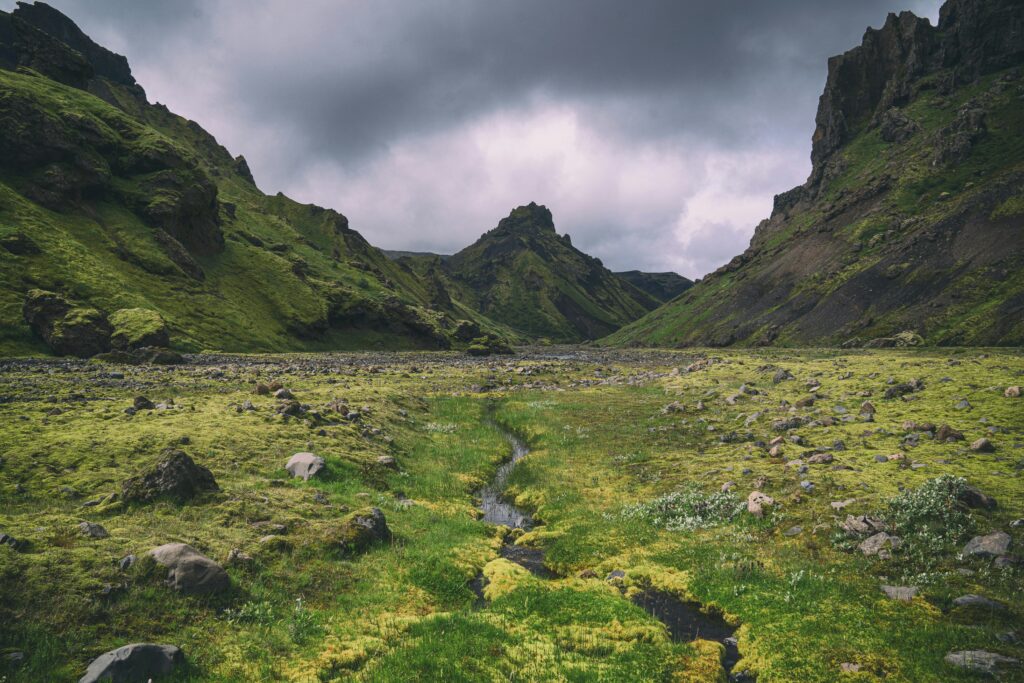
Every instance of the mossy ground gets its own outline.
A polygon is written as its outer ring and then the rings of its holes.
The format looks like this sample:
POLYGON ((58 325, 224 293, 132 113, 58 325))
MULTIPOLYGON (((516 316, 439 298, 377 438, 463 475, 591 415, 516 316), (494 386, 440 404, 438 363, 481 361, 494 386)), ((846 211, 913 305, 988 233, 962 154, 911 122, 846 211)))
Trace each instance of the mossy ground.
POLYGON ((951 649, 987 649, 1022 658, 1024 648, 997 640, 1024 615, 1020 569, 995 569, 990 561, 957 559, 960 537, 929 553, 898 552, 890 561, 862 557, 836 531, 845 514, 885 513, 887 500, 944 473, 961 476, 1000 502, 993 512, 972 511, 970 533, 1008 529, 1018 554, 1024 537, 1008 523, 1024 515, 1024 400, 1003 397, 1004 387, 1022 383, 1024 355, 1003 351, 715 351, 710 368, 686 374, 693 352, 554 352, 473 361, 453 354, 341 355, 207 358, 200 364, 169 368, 122 367, 95 363, 12 364, 0 368, 0 531, 30 543, 19 551, 0 546, 0 649, 27 654, 20 666, 0 659, 0 676, 10 681, 72 680, 97 653, 143 639, 180 645, 191 663, 183 681, 350 680, 704 681, 722 678, 716 643, 672 643, 662 625, 626 599, 603 577, 621 569, 627 594, 647 585, 718 608, 739 625, 740 669, 756 672, 760 681, 972 681, 942 662, 951 649), (517 541, 544 549, 547 564, 564 578, 543 581, 498 557, 499 535, 476 519, 473 495, 507 454, 507 442, 485 417, 490 410, 499 423, 528 437, 532 452, 513 470, 509 492, 543 524, 517 541), (681 489, 714 492, 732 480, 742 501, 760 476, 778 505, 762 520, 743 512, 714 526, 674 532, 623 510, 681 489), (237 547, 254 560, 227 567, 234 587, 228 595, 196 599, 173 594, 145 562, 121 573, 117 560, 173 540, 187 542, 220 563, 237 547), (119 490, 120 482, 151 464, 172 444, 212 470, 222 490, 187 502, 124 507, 117 501, 82 507, 119 490), (382 508, 395 538, 362 554, 342 553, 328 542, 347 512, 371 505, 382 508), (806 445, 785 444, 778 459, 752 443, 777 436, 771 422, 794 415, 839 418, 834 426, 796 428, 806 445), (257 382, 280 381, 326 419, 277 417, 275 399, 253 393, 257 382), (905 419, 952 425, 967 441, 944 444, 925 439, 911 449, 903 443, 905 419), (309 449, 328 460, 325 476, 306 482, 288 479, 283 466, 292 453, 309 449), (814 465, 802 476, 784 462, 838 439, 847 445, 829 465, 814 465), (953 597, 976 592, 1009 604, 1010 613, 967 614, 950 606, 953 597), (926 387, 903 400, 882 398, 889 380, 921 379, 926 387), (886 599, 880 584, 917 585, 922 592, 909 604, 886 599), (177 407, 128 415, 123 411, 139 393, 177 407), (822 384, 815 405, 792 410, 784 405, 807 395, 811 379, 822 384), (87 539, 75 526, 85 520, 103 524, 110 537, 87 539), (326 405, 337 398, 362 417, 345 421, 326 405), (488 604, 480 606, 469 582, 483 571, 488 604), (993 440, 995 453, 974 453, 965 445, 984 435, 993 440), (866 398, 878 409, 873 423, 855 417, 866 398), (377 464, 380 455, 396 456, 399 472, 377 464), (795 379, 772 384, 777 368, 789 369, 795 379), (877 463, 874 456, 905 452, 905 460, 877 463), (732 399, 743 383, 761 392, 732 399), (856 501, 839 513, 829 503, 852 498, 856 501), (860 665, 859 673, 839 673, 846 662, 860 665), (662 412, 674 400, 683 412, 662 412), (257 410, 235 410, 248 399, 257 410))

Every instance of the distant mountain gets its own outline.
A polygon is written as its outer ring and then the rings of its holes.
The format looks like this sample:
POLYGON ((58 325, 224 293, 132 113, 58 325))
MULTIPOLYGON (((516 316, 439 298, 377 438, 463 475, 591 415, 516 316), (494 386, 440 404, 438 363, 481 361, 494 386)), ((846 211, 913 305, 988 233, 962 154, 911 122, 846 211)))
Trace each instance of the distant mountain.
POLYGON ((806 183, 775 197, 773 213, 758 226, 747 250, 668 304, 610 336, 604 343, 626 345, 834 344, 891 343, 902 331, 916 331, 929 344, 1024 345, 1024 4, 1018 0, 950 0, 942 7, 937 28, 908 12, 889 16, 881 29, 868 29, 860 46, 829 60, 826 86, 820 100, 812 143, 813 169, 806 183))
POLYGON ((494 321, 502 323, 530 337, 542 337, 561 342, 574 342, 602 337, 658 306, 658 300, 612 273, 600 261, 574 248, 568 236, 560 236, 556 233, 551 213, 546 207, 532 203, 515 209, 475 243, 448 258, 408 257, 399 262, 494 321))
POLYGON ((390 259, 396 261, 402 258, 408 257, 415 258, 419 257, 430 258, 437 258, 443 260, 450 258, 450 255, 444 255, 431 252, 404 251, 400 250, 385 250, 381 249, 382 253, 390 259))
POLYGON ((469 329, 502 330, 456 300, 438 301, 429 285, 376 250, 336 212, 260 192, 243 157, 234 157, 200 126, 148 101, 124 58, 94 43, 67 17, 43 3, 20 3, 12 13, 0 12, 0 356, 45 351, 47 343, 63 352, 88 354, 126 336, 115 328, 125 320, 161 321, 169 334, 148 335, 181 350, 277 351, 306 349, 447 347, 456 342, 461 320, 470 319, 469 329), (87 331, 92 341, 77 348, 74 341, 87 331), (35 310, 48 301, 49 313, 35 310))
POLYGON ((649 273, 635 270, 614 273, 619 277, 661 302, 666 302, 674 298, 695 284, 690 280, 673 272, 649 273))

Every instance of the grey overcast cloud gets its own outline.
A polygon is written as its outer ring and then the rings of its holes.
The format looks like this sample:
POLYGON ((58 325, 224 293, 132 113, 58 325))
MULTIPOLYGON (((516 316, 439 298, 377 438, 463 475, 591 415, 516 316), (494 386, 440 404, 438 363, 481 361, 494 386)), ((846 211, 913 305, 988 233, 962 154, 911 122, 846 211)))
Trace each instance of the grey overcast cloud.
POLYGON ((200 123, 234 154, 245 154, 261 189, 337 209, 376 247, 450 253, 469 244, 517 205, 536 200, 552 209, 559 232, 570 232, 575 245, 613 269, 672 270, 693 278, 711 271, 745 248, 757 222, 770 213, 773 195, 806 180, 815 108, 825 79, 827 58, 859 44, 866 26, 881 26, 888 12, 908 10, 937 21, 939 0, 616 0, 184 0, 173 2, 129 0, 49 0, 98 42, 126 56, 149 97, 200 123))

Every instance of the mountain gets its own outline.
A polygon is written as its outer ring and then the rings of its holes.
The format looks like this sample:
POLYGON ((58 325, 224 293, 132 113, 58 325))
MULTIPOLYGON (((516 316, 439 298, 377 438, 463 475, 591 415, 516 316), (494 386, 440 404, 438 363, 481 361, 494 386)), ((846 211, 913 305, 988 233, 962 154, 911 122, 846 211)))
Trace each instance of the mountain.
POLYGON ((773 213, 757 227, 748 249, 673 301, 607 338, 604 343, 623 345, 793 345, 895 343, 897 333, 914 331, 930 344, 1024 345, 1024 75, 1024 4, 1018 0, 950 0, 942 7, 937 27, 909 12, 888 16, 881 29, 868 29, 860 46, 829 60, 827 82, 819 103, 812 143, 812 171, 806 183, 775 197, 773 213))
POLYGON ((55 351, 85 355, 129 339, 159 340, 181 350, 273 351, 360 348, 447 348, 466 327, 502 334, 502 329, 457 301, 437 301, 428 285, 370 245, 339 212, 260 192, 243 156, 233 156, 200 126, 148 101, 125 59, 96 44, 59 11, 37 1, 0 14, 0 356, 55 351), (155 335, 138 332, 149 325, 160 331, 155 335))
POLYGON ((538 337, 560 342, 575 342, 602 337, 654 309, 659 301, 606 269, 600 260, 587 255, 572 246, 569 236, 556 234, 551 212, 545 207, 532 203, 515 209, 494 228, 481 236, 476 242, 450 257, 407 257, 397 261, 433 284, 436 297, 453 296, 488 317, 530 337, 538 337))
POLYGON ((444 260, 450 257, 449 255, 436 254, 432 252, 423 252, 396 250, 382 250, 381 250, 383 254, 392 260, 398 260, 407 257, 420 257, 433 258, 435 257, 444 260))
POLYGON ((619 277, 661 302, 666 302, 674 298, 695 284, 690 280, 673 272, 649 273, 635 270, 614 273, 619 277))

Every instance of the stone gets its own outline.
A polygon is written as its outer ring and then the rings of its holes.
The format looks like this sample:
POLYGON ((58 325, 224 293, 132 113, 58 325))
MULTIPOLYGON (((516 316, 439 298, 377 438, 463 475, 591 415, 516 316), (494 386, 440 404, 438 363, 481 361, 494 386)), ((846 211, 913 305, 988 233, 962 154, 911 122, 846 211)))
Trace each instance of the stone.
POLYGON ((278 399, 290 400, 294 398, 292 392, 286 388, 280 388, 273 392, 273 396, 278 399))
POLYGON ((179 666, 184 663, 184 655, 178 647, 170 645, 147 643, 134 643, 112 650, 99 656, 90 663, 84 675, 79 679, 79 683, 97 683, 104 681, 111 683, 135 683, 149 680, 170 674, 179 666))
POLYGON ((915 586, 898 586, 882 585, 881 588, 888 598, 895 600, 909 602, 917 595, 919 589, 915 586))
POLYGON ((953 605, 957 607, 974 607, 991 610, 1001 611, 1007 609, 1007 605, 1001 602, 976 594, 968 594, 959 597, 953 600, 953 605))
POLYGON ((810 464, 827 464, 833 462, 834 458, 831 454, 827 453, 818 453, 808 458, 807 462, 810 464))
POLYGON ((1004 396, 1008 398, 1019 398, 1021 395, 1021 386, 1011 386, 1006 388, 1004 392, 1004 396))
POLYGON ((993 498, 985 494, 975 487, 970 486, 966 486, 958 492, 957 500, 968 508, 977 509, 995 509, 997 506, 997 501, 993 498))
POLYGON ((983 536, 975 536, 966 544, 962 551, 963 555, 971 557, 982 557, 987 558, 996 557, 1007 554, 1010 546, 1011 540, 1010 536, 1006 533, 1001 531, 997 531, 983 536))
POLYGON ((105 315, 94 308, 76 307, 59 294, 34 288, 27 293, 22 310, 24 319, 35 334, 42 338, 57 355, 72 355, 84 358, 111 350, 110 338, 113 331, 105 315))
POLYGON ((155 404, 151 400, 144 396, 136 396, 133 400, 133 406, 136 411, 143 410, 151 410, 155 408, 155 404))
POLYGON ((300 452, 295 454, 291 457, 286 465, 287 471, 295 478, 302 478, 305 482, 323 470, 326 465, 324 459, 308 452, 300 452))
POLYGON ((159 498, 170 498, 180 502, 184 502, 203 492, 217 492, 219 488, 210 470, 197 464, 183 451, 168 448, 163 459, 150 471, 140 476, 128 479, 122 485, 122 496, 126 502, 149 502, 159 498))
POLYGON ((902 543, 902 539, 896 536, 892 536, 885 532, 879 532, 867 538, 858 545, 858 549, 866 556, 877 556, 881 559, 888 559, 891 555, 891 551, 897 549, 902 543))
POLYGON ((774 499, 767 495, 759 491, 753 491, 748 495, 747 504, 747 511, 757 517, 762 517, 764 513, 764 509, 775 505, 774 499))
POLYGON ((230 579, 222 567, 189 545, 181 543, 170 543, 155 548, 147 554, 157 562, 168 569, 167 584, 175 590, 184 594, 206 594, 223 592, 230 588, 230 579))
POLYGON ((784 531, 783 530, 783 535, 787 537, 792 537, 800 534, 803 530, 802 526, 797 525, 790 528, 784 531))
POLYGON ((398 470, 399 466, 396 458, 392 456, 388 455, 382 455, 377 458, 377 464, 381 466, 389 469, 398 470))
POLYGON ((872 416, 876 413, 876 409, 872 403, 868 401, 864 401, 861 405, 859 410, 859 414, 863 416, 872 416))
POLYGON ((341 524, 334 533, 330 535, 329 541, 331 545, 340 546, 341 550, 346 553, 363 552, 375 543, 390 541, 392 536, 383 513, 378 507, 360 509, 345 517, 341 524))
POLYGON ((109 534, 102 525, 86 521, 84 521, 77 525, 79 529, 85 536, 96 539, 101 539, 109 537, 109 534))
POLYGON ((960 399, 954 406, 955 409, 960 410, 968 410, 972 408, 971 403, 966 399, 960 399))
POLYGON ((940 442, 946 442, 961 441, 965 440, 963 433, 950 427, 950 426, 943 424, 936 432, 936 439, 940 442))
POLYGON ((980 438, 970 444, 970 450, 981 453, 990 453, 996 451, 994 444, 992 444, 990 440, 986 438, 980 438))
POLYGON ((952 666, 984 674, 993 675, 1005 668, 1014 668, 1019 667, 1020 663, 1018 659, 982 650, 951 651, 944 659, 946 663, 952 666))
POLYGON ((843 510, 843 509, 856 502, 856 498, 851 498, 840 501, 834 501, 830 503, 831 508, 837 511, 843 510))
POLYGON ((730 491, 736 486, 736 483, 732 481, 727 481, 722 485, 721 490, 724 494, 730 491))
POLYGON ((137 559, 136 555, 130 554, 121 559, 118 563, 118 567, 122 572, 126 571, 132 567, 135 563, 137 559))
POLYGON ((271 393, 268 385, 262 383, 258 383, 255 388, 255 394, 262 396, 268 395, 271 393))

